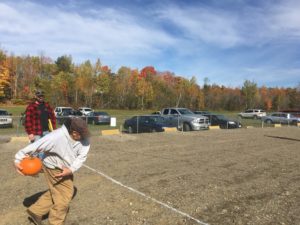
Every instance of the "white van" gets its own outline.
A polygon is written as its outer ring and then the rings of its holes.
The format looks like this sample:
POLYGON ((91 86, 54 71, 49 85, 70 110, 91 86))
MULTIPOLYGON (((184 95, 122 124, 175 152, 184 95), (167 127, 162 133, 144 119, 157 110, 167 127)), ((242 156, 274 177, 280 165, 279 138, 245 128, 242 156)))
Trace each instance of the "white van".
POLYGON ((92 112, 94 111, 90 108, 88 107, 81 107, 77 109, 84 115, 87 115, 92 112))
POLYGON ((57 116, 58 116, 62 114, 62 112, 67 111, 73 111, 75 110, 71 107, 56 107, 54 111, 56 117, 57 116))

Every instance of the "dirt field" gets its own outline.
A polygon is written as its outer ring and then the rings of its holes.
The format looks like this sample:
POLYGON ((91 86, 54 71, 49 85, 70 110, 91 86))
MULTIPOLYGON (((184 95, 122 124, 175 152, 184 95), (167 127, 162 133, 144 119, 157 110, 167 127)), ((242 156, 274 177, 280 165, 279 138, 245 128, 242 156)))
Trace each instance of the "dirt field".
MULTIPOLYGON (((259 128, 232 130, 218 130, 195 132, 162 133, 131 135, 103 136, 91 138, 92 147, 85 167, 78 171, 75 178, 77 193, 72 202, 66 225, 191 225, 195 224, 250 225, 300 225, 300 128, 294 127, 284 128, 259 128), (116 183, 102 176, 102 172, 120 183, 116 183)), ((26 144, 23 142, 0 143, 1 168, 0 173, 0 206, 0 225, 24 225, 29 224, 25 210, 46 187, 42 174, 37 178, 18 176, 13 169, 12 162, 15 152, 26 144)))

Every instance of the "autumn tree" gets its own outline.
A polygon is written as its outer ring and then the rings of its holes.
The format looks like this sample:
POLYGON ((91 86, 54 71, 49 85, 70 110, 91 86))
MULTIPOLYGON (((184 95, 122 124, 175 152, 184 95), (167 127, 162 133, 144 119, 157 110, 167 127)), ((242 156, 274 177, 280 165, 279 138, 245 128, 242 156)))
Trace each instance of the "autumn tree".
POLYGON ((61 71, 56 75, 53 78, 51 84, 53 102, 57 105, 62 104, 68 106, 73 104, 74 103, 75 83, 75 79, 73 74, 66 72, 61 71))
POLYGON ((263 86, 259 89, 259 93, 261 97, 261 105, 263 106, 260 106, 266 110, 270 110, 272 107, 272 100, 269 94, 269 91, 267 87, 263 86))
POLYGON ((210 82, 208 77, 205 77, 204 79, 203 92, 204 98, 203 109, 207 107, 208 103, 208 98, 210 86, 209 83, 210 82))
POLYGON ((139 75, 141 79, 142 78, 143 78, 147 80, 147 81, 151 81, 157 73, 154 67, 152 66, 148 66, 146 67, 145 67, 141 70, 139 75))
POLYGON ((220 103, 218 107, 218 109, 225 110, 229 111, 240 110, 240 106, 242 101, 241 93, 239 88, 228 88, 224 86, 221 86, 220 88, 221 92, 220 103))
POLYGON ((107 106, 110 102, 109 97, 109 92, 110 94, 112 80, 111 71, 109 67, 107 66, 101 66, 99 73, 96 75, 95 80, 95 92, 99 94, 100 94, 100 106, 103 107, 105 106, 105 99, 107 106))
POLYGON ((9 93, 10 87, 10 78, 8 66, 8 62, 6 56, 6 54, 2 51, 0 49, 0 100, 6 100, 10 98, 10 91, 9 93))
POLYGON ((154 98, 156 99, 152 102, 154 102, 155 106, 156 109, 160 109, 165 107, 174 106, 175 106, 178 98, 175 88, 176 84, 175 78, 175 74, 168 71, 158 73, 158 75, 154 81, 153 86, 153 87, 155 94, 154 98))
POLYGON ((297 87, 281 88, 272 88, 263 86, 259 88, 255 82, 246 80, 241 88, 233 88, 222 85, 214 84, 209 84, 209 78, 204 78, 203 88, 198 85, 195 77, 188 79, 168 71, 164 72, 159 72, 152 66, 146 66, 140 70, 127 67, 121 67, 115 75, 108 66, 102 65, 99 58, 94 65, 88 60, 75 66, 72 62, 72 57, 66 55, 59 57, 54 61, 50 58, 41 54, 40 56, 16 56, 12 55, 8 56, 5 52, 0 50, 0 97, 2 101, 7 100, 19 100, 24 102, 32 97, 35 89, 40 88, 44 90, 47 97, 53 105, 70 105, 75 107, 81 105, 106 108, 149 109, 153 109, 158 110, 165 107, 175 106, 186 107, 193 109, 222 110, 240 110, 243 108, 261 107, 267 110, 294 109, 300 109, 300 82, 297 87))
POLYGON ((115 102, 116 105, 121 108, 127 108, 131 107, 128 105, 130 105, 128 101, 133 98, 134 95, 133 92, 131 85, 130 79, 131 75, 131 69, 127 67, 121 67, 118 71, 116 75, 116 77, 113 83, 114 90, 115 96, 116 101, 115 102))
POLYGON ((143 76, 140 72, 139 78, 138 76, 136 87, 137 87, 137 95, 139 99, 139 104, 142 110, 148 105, 149 106, 150 106, 153 100, 154 94, 152 84, 150 80, 149 82, 149 77, 147 80, 147 73, 143 73, 143 76))
POLYGON ((83 94, 81 95, 85 106, 92 106, 92 97, 94 92, 95 86, 95 80, 94 76, 93 67, 90 61, 88 60, 79 66, 75 67, 75 87, 76 93, 75 98, 76 106, 78 103, 78 91, 83 94))
POLYGON ((244 84, 241 90, 243 96, 245 101, 245 108, 251 108, 256 107, 257 99, 258 95, 258 91, 257 84, 253 81, 245 80, 244 84))
POLYGON ((288 102, 287 105, 287 109, 300 109, 300 101, 299 90, 298 92, 296 88, 287 88, 286 90, 286 94, 288 102))

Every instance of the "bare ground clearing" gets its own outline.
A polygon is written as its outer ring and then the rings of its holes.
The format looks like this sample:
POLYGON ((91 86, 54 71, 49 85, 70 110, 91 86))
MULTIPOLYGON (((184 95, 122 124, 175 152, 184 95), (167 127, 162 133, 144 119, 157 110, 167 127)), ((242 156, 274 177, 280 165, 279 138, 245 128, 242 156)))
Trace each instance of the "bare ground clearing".
MULTIPOLYGON (((281 128, 262 128, 176 133, 162 133, 131 135, 105 136, 93 137, 91 141, 92 147, 86 165, 98 171, 106 174, 118 181, 174 208, 208 224, 271 225, 292 225, 300 224, 300 130, 296 127, 285 127, 281 128)), ((84 167, 75 175, 75 184, 77 188, 77 194, 72 202, 66 225, 126 225, 187 225, 200 224, 191 218, 182 215, 170 209, 114 183, 88 168, 84 167)), ((25 209, 41 191, 46 189, 42 174, 37 178, 18 176, 13 169, 12 160, 15 152, 26 144, 21 142, 0 143, 1 168, 0 173, 1 190, 0 203, 0 225, 14 225, 29 224, 26 216, 25 209)))

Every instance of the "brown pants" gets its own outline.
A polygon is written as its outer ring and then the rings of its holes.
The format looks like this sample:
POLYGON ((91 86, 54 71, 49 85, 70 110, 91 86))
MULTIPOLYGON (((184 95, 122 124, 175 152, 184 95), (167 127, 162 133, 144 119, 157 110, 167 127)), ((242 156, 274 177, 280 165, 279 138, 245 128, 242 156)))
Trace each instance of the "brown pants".
POLYGON ((63 224, 67 214, 70 202, 72 198, 73 192, 73 176, 70 176, 62 178, 55 178, 55 174, 61 173, 61 170, 57 169, 51 169, 44 167, 44 172, 47 183, 48 184, 49 190, 42 195, 33 205, 29 207, 29 210, 38 216, 43 216, 49 213, 48 220, 50 225, 61 225, 63 224))

